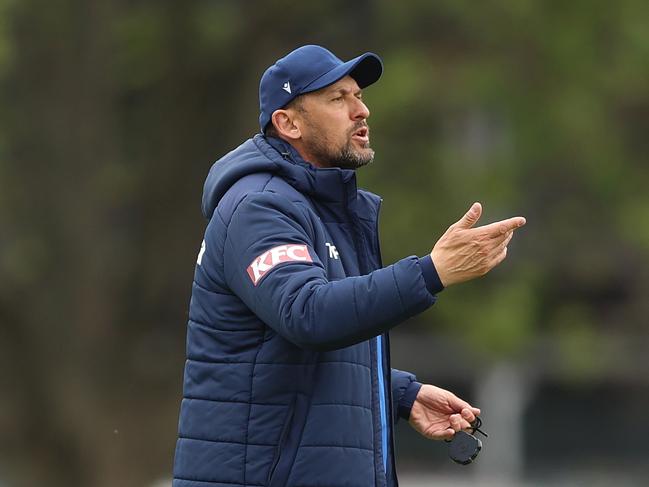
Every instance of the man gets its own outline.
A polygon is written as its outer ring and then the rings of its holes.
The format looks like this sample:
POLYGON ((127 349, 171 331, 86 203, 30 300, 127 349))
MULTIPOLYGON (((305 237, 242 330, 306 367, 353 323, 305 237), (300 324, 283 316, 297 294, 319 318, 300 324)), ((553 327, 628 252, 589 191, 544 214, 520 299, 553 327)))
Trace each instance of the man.
POLYGON ((260 81, 260 133, 214 163, 205 183, 202 211, 209 221, 198 258, 190 307, 184 387, 174 468, 174 487, 291 486, 397 486, 394 460, 393 423, 402 417, 424 436, 435 439, 451 438, 457 430, 468 429, 480 411, 447 391, 417 382, 412 374, 390 368, 388 330, 431 306, 443 288, 484 274, 504 259, 513 231, 526 222, 519 217, 472 229, 482 210, 477 203, 437 241, 429 256, 407 257, 385 268, 381 265, 377 228, 380 198, 356 188, 355 169, 372 162, 374 154, 369 141, 368 112, 360 90, 378 80, 383 68, 380 58, 370 52, 345 63, 320 46, 302 46, 268 68, 260 81))

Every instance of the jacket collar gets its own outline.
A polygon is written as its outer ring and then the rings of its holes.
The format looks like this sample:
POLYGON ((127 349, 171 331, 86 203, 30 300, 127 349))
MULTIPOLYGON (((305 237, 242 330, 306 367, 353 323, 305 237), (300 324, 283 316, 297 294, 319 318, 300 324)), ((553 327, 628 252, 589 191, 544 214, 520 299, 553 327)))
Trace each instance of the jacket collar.
POLYGON ((278 164, 280 175, 299 191, 307 194, 316 199, 332 203, 338 203, 348 207, 356 198, 357 188, 355 171, 350 169, 330 168, 318 168, 303 159, 293 146, 281 139, 256 134, 253 141, 261 152, 267 157, 278 164))

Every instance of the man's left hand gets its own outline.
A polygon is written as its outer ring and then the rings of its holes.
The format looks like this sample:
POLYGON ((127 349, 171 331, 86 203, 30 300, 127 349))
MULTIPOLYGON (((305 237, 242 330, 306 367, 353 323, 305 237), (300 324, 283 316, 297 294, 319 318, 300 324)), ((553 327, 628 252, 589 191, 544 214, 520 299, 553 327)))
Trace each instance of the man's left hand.
POLYGON ((427 438, 437 440, 449 439, 453 437, 456 431, 472 429, 471 424, 480 413, 480 409, 473 407, 450 392, 432 385, 424 384, 419 391, 411 410, 409 422, 414 429, 427 438))

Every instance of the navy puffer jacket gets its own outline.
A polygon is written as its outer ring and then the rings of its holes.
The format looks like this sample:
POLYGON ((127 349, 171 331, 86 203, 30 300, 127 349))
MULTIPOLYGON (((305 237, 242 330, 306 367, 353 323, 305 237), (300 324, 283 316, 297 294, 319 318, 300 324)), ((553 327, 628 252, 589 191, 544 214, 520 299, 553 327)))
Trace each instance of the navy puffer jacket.
POLYGON ((206 179, 202 210, 209 220, 194 277, 187 336, 187 357, 174 468, 174 487, 238 487, 242 486, 343 487, 395 486, 392 431, 397 415, 407 416, 419 386, 411 374, 390 369, 387 330, 434 304, 435 276, 430 258, 408 257, 382 269, 380 258, 377 227, 380 198, 370 193, 357 190, 354 170, 318 169, 303 161, 289 144, 257 135, 215 163, 206 179))

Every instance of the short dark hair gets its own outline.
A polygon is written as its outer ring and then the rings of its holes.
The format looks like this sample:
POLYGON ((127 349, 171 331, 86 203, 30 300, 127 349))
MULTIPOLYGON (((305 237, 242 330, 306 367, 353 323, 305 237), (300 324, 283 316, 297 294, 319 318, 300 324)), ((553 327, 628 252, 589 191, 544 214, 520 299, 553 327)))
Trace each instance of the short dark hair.
MULTIPOLYGON (((303 106, 302 99, 303 95, 299 95, 292 100, 285 106, 281 109, 294 109, 300 112, 304 112, 305 110, 303 106)), ((272 116, 271 119, 267 125, 264 131, 264 135, 267 137, 271 137, 280 138, 277 130, 272 121, 272 116)))

